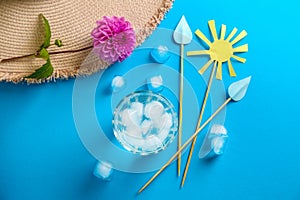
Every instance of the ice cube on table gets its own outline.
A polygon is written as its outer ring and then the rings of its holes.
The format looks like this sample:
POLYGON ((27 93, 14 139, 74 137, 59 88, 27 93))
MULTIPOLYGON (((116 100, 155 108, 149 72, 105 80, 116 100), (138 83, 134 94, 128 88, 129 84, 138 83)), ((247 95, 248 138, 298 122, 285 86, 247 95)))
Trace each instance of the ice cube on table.
POLYGON ((218 136, 214 138, 211 141, 211 145, 214 151, 217 155, 219 155, 223 154, 223 152, 225 145, 224 145, 227 139, 227 137, 218 136))
POLYGON ((226 145, 228 137, 226 128, 222 125, 216 124, 214 124, 211 128, 210 130, 205 137, 204 141, 203 142, 198 155, 200 159, 205 158, 210 158, 223 154, 224 148, 226 145))
POLYGON ((99 161, 96 165, 96 166, 93 173, 96 177, 101 179, 104 180, 109 181, 112 173, 113 171, 112 166, 111 164, 107 162, 99 161))
POLYGON ((125 79, 121 76, 116 76, 112 79, 111 86, 112 92, 117 92, 121 90, 121 89, 125 87, 125 79))
POLYGON ((217 124, 213 125, 207 138, 211 140, 211 147, 213 150, 215 154, 219 155, 223 154, 223 151, 228 137, 226 128, 222 125, 217 124))
POLYGON ((151 101, 151 102, 146 104, 145 107, 144 113, 146 117, 154 121, 155 120, 157 119, 158 120, 164 112, 164 107, 160 102, 156 101, 151 101))
POLYGON ((210 133, 217 134, 227 134, 227 130, 226 129, 223 125, 215 124, 211 127, 210 133))
POLYGON ((167 47, 162 45, 161 45, 159 46, 157 47, 159 48, 154 48, 150 53, 150 54, 154 61, 161 64, 166 62, 170 57, 170 54, 167 47))
POLYGON ((159 76, 154 76, 147 79, 147 86, 149 90, 156 92, 160 92, 163 88, 163 79, 161 75, 157 75, 159 76))

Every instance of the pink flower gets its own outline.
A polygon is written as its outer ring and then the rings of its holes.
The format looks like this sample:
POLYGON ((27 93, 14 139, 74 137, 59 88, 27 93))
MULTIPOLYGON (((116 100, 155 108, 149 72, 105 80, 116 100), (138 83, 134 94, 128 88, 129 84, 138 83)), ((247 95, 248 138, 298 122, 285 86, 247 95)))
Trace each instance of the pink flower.
POLYGON ((97 21, 97 27, 92 31, 91 35, 93 39, 94 52, 103 60, 109 63, 113 63, 118 60, 121 62, 122 61, 131 54, 134 49, 135 45, 135 34, 130 22, 126 21, 124 17, 118 17, 114 16, 110 18, 105 15, 102 20, 97 21))

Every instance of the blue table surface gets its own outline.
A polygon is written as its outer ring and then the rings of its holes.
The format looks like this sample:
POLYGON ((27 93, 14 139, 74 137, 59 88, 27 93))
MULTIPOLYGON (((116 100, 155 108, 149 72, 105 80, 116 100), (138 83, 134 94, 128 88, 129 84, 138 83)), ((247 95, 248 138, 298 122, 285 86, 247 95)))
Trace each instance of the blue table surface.
POLYGON ((233 63, 239 77, 232 79, 224 69, 223 80, 225 87, 235 80, 252 75, 252 80, 245 98, 240 102, 229 105, 227 109, 225 125, 228 130, 230 138, 224 155, 210 162, 199 160, 197 156, 193 157, 189 175, 184 188, 179 188, 180 179, 175 176, 176 167, 174 163, 148 188, 140 196, 135 193, 154 173, 127 173, 116 171, 111 182, 103 182, 91 175, 97 160, 86 149, 80 140, 73 120, 72 105, 73 79, 38 85, 0 83, 0 200, 41 199, 47 200, 102 199, 247 199, 274 199, 295 200, 300 199, 300 132, 299 113, 300 109, 299 80, 300 69, 298 61, 300 41, 299 36, 299 1, 287 0, 282 2, 269 0, 239 1, 235 0, 195 1, 176 0, 173 7, 159 27, 163 28, 174 29, 180 18, 184 14, 192 30, 199 28, 208 36, 207 20, 215 19, 218 27, 223 23, 231 27, 247 30, 248 34, 243 43, 249 43, 249 52, 242 55, 247 58, 246 64, 233 63))

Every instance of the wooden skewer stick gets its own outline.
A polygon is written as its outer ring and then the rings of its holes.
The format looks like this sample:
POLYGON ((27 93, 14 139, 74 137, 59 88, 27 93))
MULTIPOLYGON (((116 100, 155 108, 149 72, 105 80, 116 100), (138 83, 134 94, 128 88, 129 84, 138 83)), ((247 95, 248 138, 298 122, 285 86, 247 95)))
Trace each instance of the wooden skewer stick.
MULTIPOLYGON (((183 110, 182 105, 183 97, 184 69, 184 45, 189 44, 192 40, 192 33, 188 24, 184 16, 182 16, 173 34, 173 38, 176 43, 180 45, 180 81, 179 102, 179 119, 178 124, 179 122, 178 133, 178 149, 180 149, 182 141, 182 113, 183 110)), ((177 172, 178 176, 180 176, 181 166, 181 155, 179 152, 177 161, 178 163, 177 172)))
POLYGON ((171 158, 166 162, 164 166, 151 177, 148 182, 146 182, 142 188, 137 192, 140 193, 146 188, 146 187, 150 185, 155 178, 174 160, 189 144, 201 131, 222 109, 233 99, 230 96, 212 115, 199 127, 189 139, 185 142, 171 158))
MULTIPOLYGON (((182 109, 183 103, 182 105, 183 97, 183 89, 184 69, 184 62, 183 58, 184 50, 184 44, 181 44, 181 51, 180 58, 181 56, 180 69, 180 86, 179 103, 179 121, 178 138, 178 150, 180 149, 182 141, 181 142, 182 136, 182 117, 183 107, 182 109)), ((177 167, 177 175, 180 176, 181 166, 181 153, 178 154, 177 167)))
MULTIPOLYGON (((207 87, 204 99, 202 105, 202 106, 198 120, 197 126, 196 128, 197 130, 200 126, 202 119, 206 106, 207 101, 211 87, 215 71, 216 67, 216 62, 215 62, 212 70, 211 73, 207 87)), ((191 146, 187 160, 185 167, 184 173, 181 182, 181 187, 183 187, 186 178, 190 163, 193 153, 195 144, 197 139, 197 137, 195 137, 191 145, 191 146)))

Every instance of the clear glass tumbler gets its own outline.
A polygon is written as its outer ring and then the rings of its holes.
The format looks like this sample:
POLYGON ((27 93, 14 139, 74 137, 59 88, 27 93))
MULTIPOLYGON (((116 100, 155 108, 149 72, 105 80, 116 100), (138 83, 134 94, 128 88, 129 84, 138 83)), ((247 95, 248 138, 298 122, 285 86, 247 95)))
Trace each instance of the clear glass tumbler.
POLYGON ((117 139, 126 150, 142 155, 146 155, 159 152, 167 147, 167 145, 171 143, 177 134, 178 122, 177 116, 174 107, 170 101, 161 95, 148 91, 138 91, 140 92, 135 92, 123 98, 114 111, 113 126, 114 134, 117 139))

